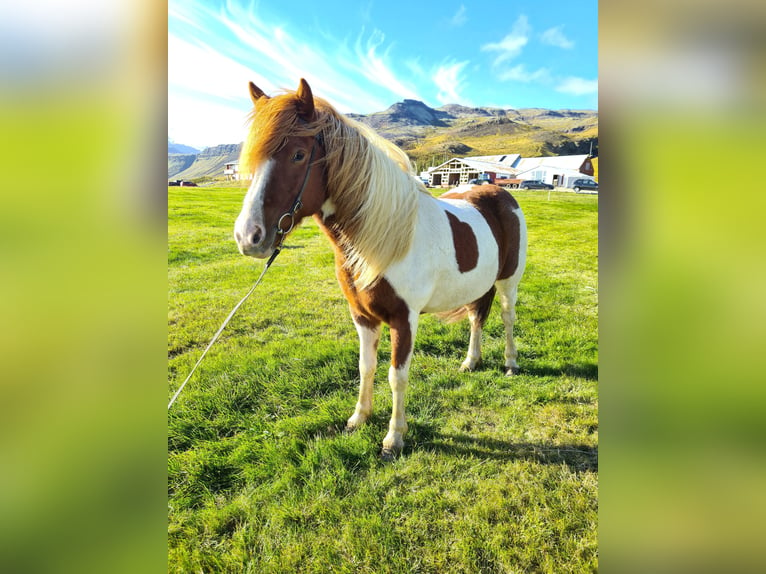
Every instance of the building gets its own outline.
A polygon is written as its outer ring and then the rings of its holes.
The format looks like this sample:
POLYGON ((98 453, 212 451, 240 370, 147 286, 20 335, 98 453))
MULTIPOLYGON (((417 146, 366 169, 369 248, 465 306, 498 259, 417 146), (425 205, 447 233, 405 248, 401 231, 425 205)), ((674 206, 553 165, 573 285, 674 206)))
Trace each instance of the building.
POLYGON ((514 166, 518 169, 517 178, 524 180, 539 180, 557 187, 571 187, 574 180, 583 178, 583 176, 593 177, 594 171, 590 155, 557 156, 530 158, 523 158, 514 166))
POLYGON ((238 162, 229 162, 225 164, 224 170, 224 174, 229 181, 234 180, 239 180, 240 178, 238 167, 238 162))
POLYGON ((468 157, 466 158, 453 158, 442 164, 428 170, 428 185, 432 187, 454 187, 468 182, 473 179, 488 179, 492 181, 498 178, 510 178, 515 177, 516 171, 512 166, 520 158, 520 154, 506 154, 504 155, 468 157))
POLYGON ((465 184, 474 179, 483 179, 502 184, 504 180, 540 180, 558 187, 570 187, 573 181, 584 176, 593 177, 593 166, 589 155, 558 156, 529 158, 523 158, 518 154, 453 158, 421 174, 422 179, 432 187, 454 187, 458 185, 465 184))

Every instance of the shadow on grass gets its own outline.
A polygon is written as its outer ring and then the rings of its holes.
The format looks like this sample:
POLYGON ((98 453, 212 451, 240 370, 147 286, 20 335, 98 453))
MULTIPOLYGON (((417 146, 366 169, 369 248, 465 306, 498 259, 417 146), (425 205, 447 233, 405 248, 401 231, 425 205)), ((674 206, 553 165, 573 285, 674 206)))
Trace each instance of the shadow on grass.
POLYGON ((521 370, 520 374, 541 377, 557 377, 562 375, 596 381, 598 378, 598 365, 594 363, 570 364, 555 367, 551 366, 544 366, 526 365, 521 361, 521 370))
POLYGON ((598 448, 594 446, 578 444, 552 445, 506 441, 489 438, 480 438, 458 433, 441 433, 426 425, 411 422, 408 436, 409 440, 405 439, 404 456, 419 450, 427 450, 453 456, 472 456, 481 460, 525 460, 542 464, 565 465, 578 472, 598 472, 598 448))

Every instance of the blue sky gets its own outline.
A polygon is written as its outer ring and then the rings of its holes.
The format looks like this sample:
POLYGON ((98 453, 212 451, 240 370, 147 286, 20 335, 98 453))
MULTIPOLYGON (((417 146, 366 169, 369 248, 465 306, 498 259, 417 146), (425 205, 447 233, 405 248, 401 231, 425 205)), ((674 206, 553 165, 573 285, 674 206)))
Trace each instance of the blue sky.
POLYGON ((246 132, 245 118, 251 107, 246 85, 251 79, 267 93, 296 88, 300 77, 306 78, 316 95, 322 96, 343 112, 369 113, 380 111, 405 98, 417 99, 435 108, 451 102, 471 106, 597 109, 597 1, 465 1, 333 0, 304 1, 170 0, 168 26, 168 135, 173 141, 200 148, 225 143, 240 143, 246 132))

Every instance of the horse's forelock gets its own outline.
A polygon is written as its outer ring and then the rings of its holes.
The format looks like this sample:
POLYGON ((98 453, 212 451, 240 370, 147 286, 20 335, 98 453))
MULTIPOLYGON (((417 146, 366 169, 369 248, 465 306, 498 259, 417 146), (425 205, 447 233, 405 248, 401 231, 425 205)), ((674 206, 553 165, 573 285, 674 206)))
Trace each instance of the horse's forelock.
POLYGON ((294 91, 283 95, 270 98, 259 98, 249 116, 250 131, 243 145, 240 157, 240 169, 242 173, 251 174, 257 165, 263 161, 275 155, 286 144, 288 136, 315 136, 318 132, 317 122, 308 123, 301 119, 298 112, 299 99, 294 91))

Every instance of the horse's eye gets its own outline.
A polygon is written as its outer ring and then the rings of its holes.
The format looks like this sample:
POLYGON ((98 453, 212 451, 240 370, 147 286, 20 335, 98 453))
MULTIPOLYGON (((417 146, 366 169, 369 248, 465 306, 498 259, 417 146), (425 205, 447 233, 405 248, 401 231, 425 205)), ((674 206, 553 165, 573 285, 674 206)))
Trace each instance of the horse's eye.
POLYGON ((296 152, 295 153, 292 159, 294 162, 298 162, 304 159, 305 155, 306 154, 302 151, 300 150, 296 152))

